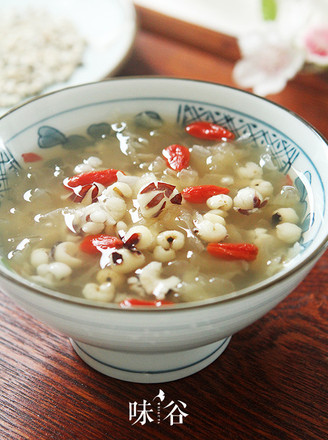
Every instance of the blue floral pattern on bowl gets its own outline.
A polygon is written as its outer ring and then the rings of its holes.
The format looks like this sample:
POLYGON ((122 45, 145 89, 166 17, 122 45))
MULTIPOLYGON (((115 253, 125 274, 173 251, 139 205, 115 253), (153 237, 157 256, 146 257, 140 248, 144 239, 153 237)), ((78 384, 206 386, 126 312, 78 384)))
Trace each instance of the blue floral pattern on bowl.
POLYGON ((12 154, 10 150, 5 147, 0 152, 0 197, 2 198, 9 189, 8 182, 8 173, 14 172, 21 168, 19 164, 12 154))
POLYGON ((242 137, 248 135, 246 142, 259 146, 271 145, 272 154, 274 159, 277 164, 280 172, 287 174, 300 153, 296 145, 289 140, 285 138, 269 127, 250 119, 243 117, 236 112, 225 110, 220 111, 211 109, 201 105, 181 104, 178 109, 177 122, 184 126, 198 120, 207 121, 221 125, 228 129, 235 134, 236 138, 242 137))

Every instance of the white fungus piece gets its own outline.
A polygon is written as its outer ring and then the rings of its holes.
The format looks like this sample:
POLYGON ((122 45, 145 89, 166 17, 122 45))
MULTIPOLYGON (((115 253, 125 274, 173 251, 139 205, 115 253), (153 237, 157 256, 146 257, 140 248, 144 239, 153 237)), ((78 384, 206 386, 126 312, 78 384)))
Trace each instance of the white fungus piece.
POLYGON ((94 169, 98 169, 99 168, 103 165, 103 161, 98 157, 94 156, 90 156, 89 158, 84 160, 83 162, 88 165, 90 166, 94 169))
POLYGON ((279 194, 276 195, 273 200, 272 203, 285 207, 289 207, 294 206, 299 202, 300 198, 299 192, 296 188, 292 186, 286 185, 287 186, 283 186, 279 194))
POLYGON ((65 241, 72 242, 78 244, 80 243, 81 237, 74 233, 73 234, 70 230, 63 236, 63 240, 65 241))
POLYGON ((131 227, 124 236, 124 240, 126 241, 134 234, 138 234, 138 241, 135 245, 136 248, 141 250, 150 248, 151 247, 154 241, 154 237, 150 230, 145 226, 141 225, 138 225, 131 227))
POLYGON ((263 169, 267 169, 268 170, 273 171, 277 170, 277 166, 274 164, 272 156, 270 153, 265 153, 260 156, 260 161, 259 163, 263 169))
POLYGON ((55 246, 54 255, 54 259, 55 261, 64 263, 68 265, 69 267, 74 268, 80 267, 82 264, 82 260, 78 258, 77 259, 78 250, 79 252, 79 247, 76 243, 70 242, 62 242, 55 246))
POLYGON ((243 233, 242 235, 240 229, 236 227, 237 226, 231 223, 228 223, 226 226, 227 232, 227 236, 228 236, 230 241, 233 242, 243 242, 244 240, 243 233))
POLYGON ((211 209, 221 209, 227 211, 231 209, 233 204, 232 198, 229 196, 225 194, 219 194, 211 197, 206 201, 207 206, 211 209))
POLYGON ((150 171, 156 173, 162 172, 166 169, 167 165, 165 161, 162 157, 158 156, 151 162, 151 163, 148 168, 149 170, 150 171))
POLYGON ((128 249, 122 248, 110 253, 109 256, 106 256, 108 259, 107 265, 111 268, 116 272, 124 274, 127 273, 132 272, 139 268, 143 266, 145 262, 145 256, 139 251, 131 251, 128 249))
POLYGON ((74 173, 76 174, 80 174, 90 172, 94 169, 89 165, 86 164, 86 163, 82 163, 77 165, 74 167, 74 173))
POLYGON ((102 165, 103 163, 101 159, 97 157, 93 156, 83 160, 83 163, 76 165, 74 169, 74 173, 77 174, 89 172, 99 169, 102 165))
POLYGON ((146 293, 145 290, 141 284, 139 278, 135 277, 130 277, 127 279, 127 283, 129 287, 129 289, 141 297, 145 297, 146 293))
POLYGON ((50 259, 50 249, 46 248, 40 248, 33 250, 31 253, 30 259, 31 263, 34 267, 38 267, 42 264, 48 264, 50 259))
POLYGON ((115 287, 113 283, 109 282, 106 282, 99 285, 95 283, 87 283, 84 287, 82 291, 83 296, 87 299, 91 300, 109 302, 114 300, 115 294, 115 287))
POLYGON ((288 260, 294 258, 301 253, 303 249, 302 245, 298 242, 295 242, 293 246, 289 248, 288 249, 287 254, 287 258, 288 260))
POLYGON ((175 230, 168 230, 160 233, 157 237, 157 244, 165 249, 172 249, 176 251, 181 249, 184 247, 185 241, 185 237, 183 233, 179 231, 175 230))
POLYGON ((230 186, 234 184, 234 178, 231 176, 223 176, 220 181, 222 185, 226 187, 230 186))
POLYGON ((269 277, 274 275, 281 270, 282 266, 282 260, 281 256, 277 256, 272 258, 268 261, 266 272, 267 276, 269 277))
POLYGON ((153 251, 153 256, 155 260, 162 262, 168 262, 174 260, 176 256, 176 253, 174 249, 170 248, 165 248, 159 245, 155 247, 153 251))
POLYGON ((223 240, 227 235, 227 229, 223 224, 219 223, 212 223, 211 221, 202 219, 204 220, 199 221, 195 221, 196 233, 200 238, 207 242, 219 242, 223 240))
POLYGON ((211 156, 211 152, 210 148, 204 147, 205 146, 195 144, 191 149, 191 151, 190 151, 193 157, 197 160, 201 161, 211 156))
POLYGON ((161 279, 162 264, 159 262, 151 262, 140 271, 139 278, 140 282, 147 294, 153 294, 159 300, 164 299, 166 295, 169 291, 173 289, 180 283, 180 279, 178 277, 174 276, 165 279, 161 279))
POLYGON ((182 169, 182 170, 178 172, 176 177, 181 181, 183 181, 185 187, 192 186, 196 184, 198 177, 198 173, 196 170, 188 169, 182 169))
POLYGON ((286 222, 280 224, 276 226, 276 234, 279 239, 286 243, 291 244, 295 243, 295 242, 299 241, 300 238, 302 233, 302 229, 298 226, 293 223, 286 222))
POLYGON ((255 237, 258 237, 264 235, 268 233, 268 230, 265 228, 261 228, 259 227, 254 229, 254 233, 255 237))
POLYGON ((37 267, 37 274, 50 280, 54 282, 58 281, 62 281, 66 279, 72 274, 72 270, 67 264, 60 262, 52 262, 48 264, 42 264, 37 267))
POLYGON ((269 234, 267 229, 265 228, 255 228, 252 234, 251 242, 260 248, 267 249, 273 248, 274 244, 275 238, 274 236, 269 234))
POLYGON ((237 210, 241 209, 242 210, 252 210, 258 208, 261 203, 263 202, 263 198, 261 194, 253 188, 249 187, 245 187, 245 188, 240 189, 237 194, 233 199, 234 207, 237 210))
POLYGON ((271 182, 263 180, 264 179, 253 179, 250 183, 250 187, 254 188, 256 190, 265 198, 272 196, 274 188, 271 182))
POLYGON ((293 208, 283 208, 285 207, 277 209, 273 212, 272 217, 272 222, 276 225, 280 223, 284 223, 285 222, 297 224, 299 222, 299 218, 296 212, 293 208))
POLYGON ((263 174, 263 171, 261 167, 257 164, 253 162, 247 162, 245 166, 237 168, 237 173, 240 178, 246 179, 250 179, 261 178, 263 174))

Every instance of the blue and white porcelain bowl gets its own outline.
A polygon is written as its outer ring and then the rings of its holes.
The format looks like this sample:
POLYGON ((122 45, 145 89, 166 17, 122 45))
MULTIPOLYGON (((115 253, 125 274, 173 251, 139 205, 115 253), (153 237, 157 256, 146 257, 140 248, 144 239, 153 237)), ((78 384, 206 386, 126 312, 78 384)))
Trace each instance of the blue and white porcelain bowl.
POLYGON ((0 197, 6 198, 9 172, 25 165, 21 154, 35 152, 61 144, 64 148, 76 141, 72 133, 80 133, 82 127, 89 127, 85 136, 97 136, 97 129, 120 114, 148 111, 184 125, 195 120, 204 120, 219 123, 235 133, 237 137, 247 133, 256 145, 269 145, 281 171, 292 176, 300 192, 304 210, 302 244, 302 250, 283 271, 264 281, 249 288, 209 300, 159 309, 122 309, 114 305, 91 302, 81 298, 71 297, 34 284, 20 277, 4 264, 0 263, 0 287, 33 316, 65 334, 71 339, 74 349, 84 361, 100 372, 123 380, 146 383, 171 381, 193 374, 213 362, 226 348, 232 335, 257 320, 281 301, 303 280, 327 247, 328 223, 327 197, 328 193, 328 147, 326 141, 308 124, 294 114, 269 101, 239 90, 215 84, 189 80, 162 78, 125 78, 78 86, 53 93, 31 101, 7 113, 0 121, 1 151, 1 176, 0 197))

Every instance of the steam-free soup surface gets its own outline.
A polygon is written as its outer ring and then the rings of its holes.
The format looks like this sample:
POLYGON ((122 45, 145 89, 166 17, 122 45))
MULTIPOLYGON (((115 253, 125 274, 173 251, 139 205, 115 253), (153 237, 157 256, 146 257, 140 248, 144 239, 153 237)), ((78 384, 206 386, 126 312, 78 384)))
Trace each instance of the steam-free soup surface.
POLYGON ((107 129, 93 140, 82 129, 79 133, 89 140, 86 145, 67 150, 61 145, 37 152, 39 157, 26 155, 27 165, 13 179, 12 189, 1 205, 3 252, 13 270, 32 282, 75 296, 81 296, 92 300, 118 303, 122 306, 187 302, 219 296, 251 285, 280 271, 298 250, 301 234, 299 197, 290 177, 279 173, 268 149, 259 147, 244 139, 237 139, 226 131, 214 140, 198 138, 201 124, 193 131, 144 113, 135 117, 128 116, 102 125, 107 129))

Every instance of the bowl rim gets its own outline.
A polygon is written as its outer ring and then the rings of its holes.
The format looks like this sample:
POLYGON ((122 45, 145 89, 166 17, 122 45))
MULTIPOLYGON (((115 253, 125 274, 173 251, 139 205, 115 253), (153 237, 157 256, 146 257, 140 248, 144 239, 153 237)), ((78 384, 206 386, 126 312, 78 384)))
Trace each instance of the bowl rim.
MULTIPOLYGON (((213 307, 225 303, 229 303, 255 295, 290 277, 312 263, 324 253, 328 247, 328 231, 325 236, 305 259, 300 261, 294 266, 288 269, 284 269, 276 274, 260 282, 252 285, 246 288, 237 290, 224 295, 202 300, 159 307, 139 306, 123 308, 118 304, 91 301, 81 297, 76 297, 42 286, 37 285, 25 279, 17 274, 4 271, 0 264, 0 276, 14 283, 39 295, 49 297, 54 300, 82 307, 90 307, 93 309, 108 310, 112 312, 145 312, 149 313, 170 312, 176 312, 186 310, 190 311, 202 308, 213 307)), ((41 100, 52 95, 64 93, 72 89, 77 89, 86 88, 100 84, 105 84, 109 82, 122 82, 130 80, 163 80, 204 84, 234 91, 264 102, 290 114, 303 124, 318 137, 328 146, 328 141, 314 126, 299 115, 293 111, 264 97, 256 95, 254 93, 224 84, 196 79, 171 77, 158 75, 144 75, 140 76, 126 76, 109 78, 99 81, 90 82, 66 87, 33 97, 20 104, 13 107, 4 114, 0 116, 0 121, 15 112, 35 101, 41 100)))

